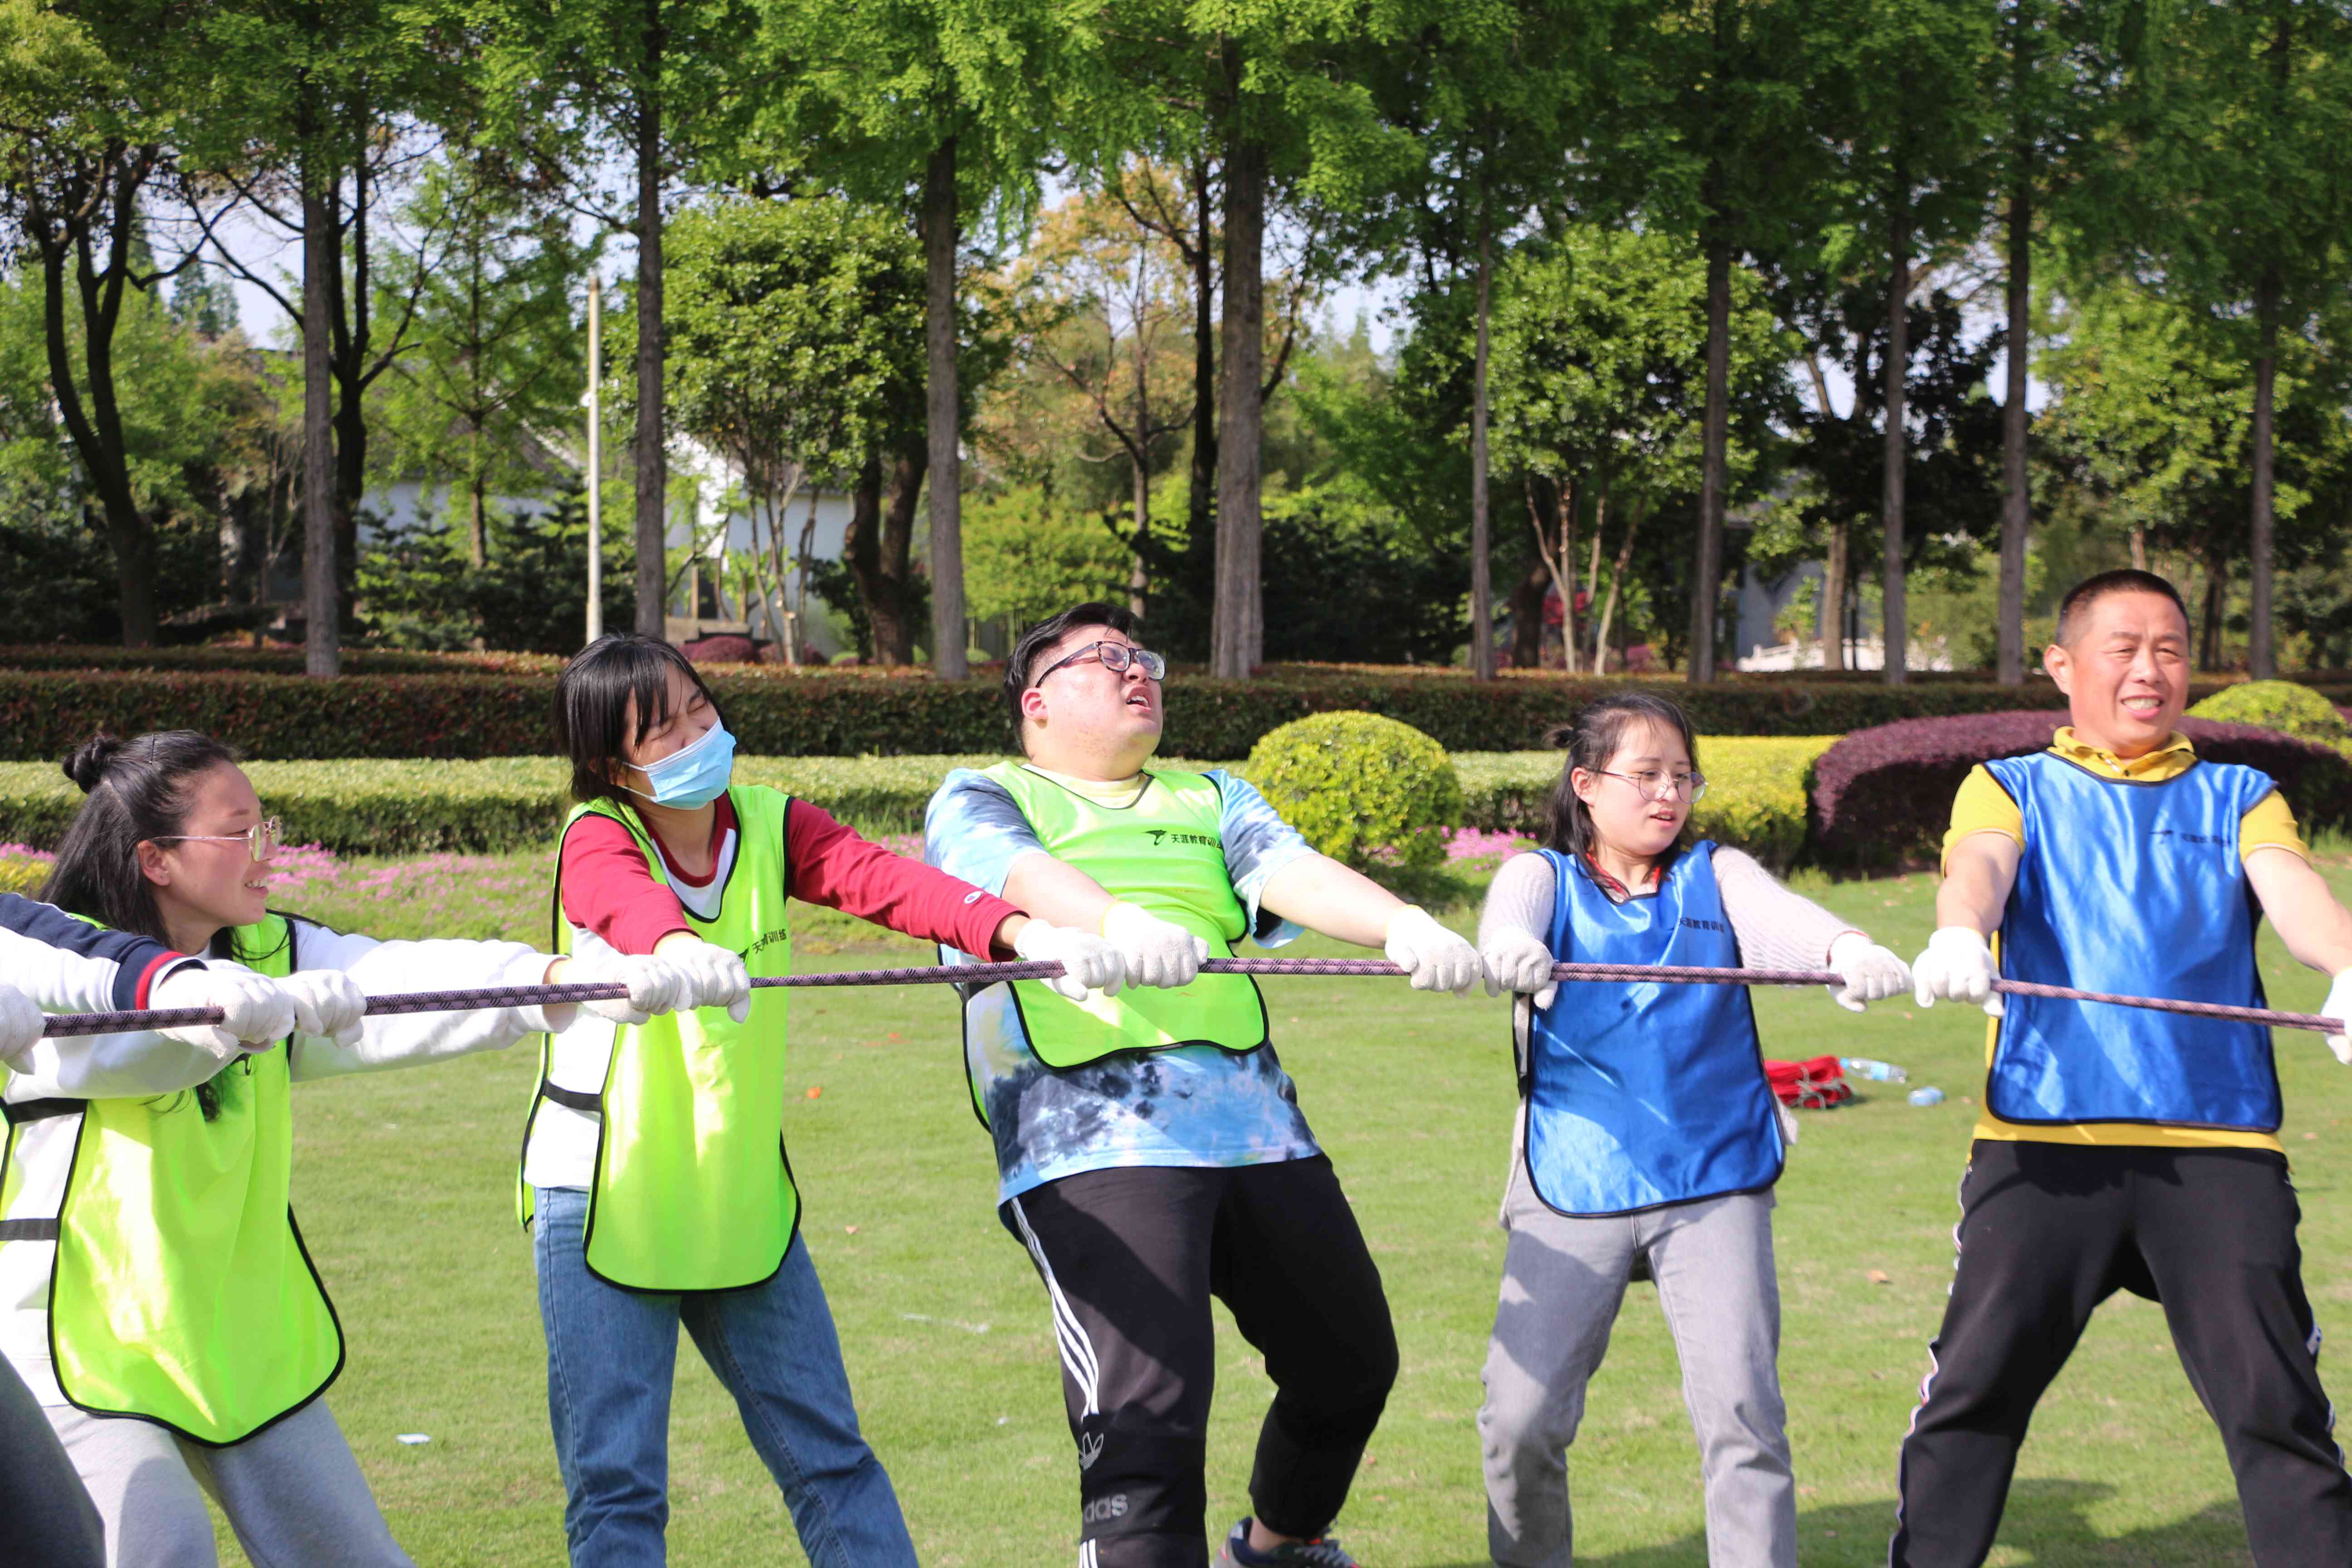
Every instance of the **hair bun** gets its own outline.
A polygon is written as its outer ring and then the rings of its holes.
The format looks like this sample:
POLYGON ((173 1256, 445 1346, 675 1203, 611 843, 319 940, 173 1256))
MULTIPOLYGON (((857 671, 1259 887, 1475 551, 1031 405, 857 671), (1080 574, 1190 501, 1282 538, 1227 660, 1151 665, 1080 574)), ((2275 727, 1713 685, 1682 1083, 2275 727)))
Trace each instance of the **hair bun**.
POLYGON ((86 794, 94 790, 104 778, 112 762, 121 750, 123 742, 110 733, 100 731, 73 750, 61 763, 62 772, 86 794))

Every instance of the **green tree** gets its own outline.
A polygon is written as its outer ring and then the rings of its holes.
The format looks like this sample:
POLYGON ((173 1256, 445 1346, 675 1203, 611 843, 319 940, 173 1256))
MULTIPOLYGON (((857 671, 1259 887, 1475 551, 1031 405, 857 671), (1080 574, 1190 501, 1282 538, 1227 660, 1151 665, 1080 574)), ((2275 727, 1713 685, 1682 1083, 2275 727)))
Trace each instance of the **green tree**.
MULTIPOLYGON (((152 620, 145 647, 166 618, 198 612, 224 593, 215 472, 239 461, 245 416, 267 398, 240 339, 208 342, 173 319, 157 291, 130 289, 111 324, 108 355, 112 377, 112 447, 130 500, 142 521, 152 575, 143 608, 152 620)), ((89 640, 125 634, 120 569, 108 530, 89 525, 104 506, 84 450, 64 421, 49 344, 53 298, 38 268, 27 268, 0 282, 0 608, 16 640, 89 640)), ((65 355, 72 377, 87 385, 89 362, 77 323, 69 315, 65 355)))
POLYGON ((754 0, 441 0, 477 44, 483 142, 576 211, 635 239, 635 630, 656 637, 664 631, 667 589, 664 551, 669 482, 664 421, 665 203, 682 175, 731 158, 744 132, 745 118, 783 75, 784 64, 769 45, 764 7, 754 0), (608 193, 604 176, 615 164, 629 171, 623 192, 608 193))
MULTIPOLYGON (((2052 394, 2046 419, 2053 455, 2108 530, 2127 536, 2136 561, 2155 551, 2175 553, 2203 577, 2198 618, 2200 668, 2222 667, 2230 590, 2237 563, 2249 561, 2259 389, 2246 375, 2240 344, 2211 330, 2210 318, 2196 307, 2117 279, 2078 288, 2052 321, 2053 343, 2036 363, 2052 394)), ((2342 538, 2345 479, 2352 475, 2352 436, 2344 426, 2344 373, 2299 340, 2288 342, 2273 375, 2281 422, 2273 484, 2281 556, 2294 564, 2325 562, 2342 538)))
MULTIPOLYGON (((1595 632, 1596 657, 1605 657, 1609 631, 1645 516, 1700 490, 1706 461, 1699 417, 1706 397, 1706 340, 1699 331, 1709 285, 1706 259, 1686 237, 1574 224, 1515 253, 1503 267, 1495 346, 1496 451, 1505 468, 1530 477, 1527 505, 1538 556, 1566 610, 1570 668, 1576 668, 1575 602, 1579 587, 1578 518, 1589 510, 1594 528, 1585 592, 1600 603, 1597 575, 1606 526, 1622 521, 1607 600, 1595 632)), ((1787 417, 1783 368, 1794 345, 1776 323, 1759 279, 1739 268, 1732 276, 1727 392, 1739 418, 1728 433, 1723 461, 1727 492, 1743 499, 1759 493, 1775 470, 1772 421, 1787 417)), ((1540 595, 1515 607, 1515 626, 1527 637, 1542 605, 1540 595)))
POLYGON ((1997 678, 2003 685, 2022 685, 2026 668, 2024 622, 2028 542, 2032 519, 2030 470, 2028 389, 2032 321, 2034 239, 2042 214, 2063 203, 2108 108, 2108 84, 2117 77, 2110 37, 2116 7, 2101 0, 2004 0, 1996 16, 1997 49, 1989 71, 1994 176, 2001 204, 2000 231, 2004 268, 2006 375, 2003 401, 2003 489, 1996 658, 1997 678))
POLYGON ((2196 311, 2231 355, 2250 369, 2252 389, 2247 545, 2252 596, 2248 668, 2259 679, 2276 673, 2273 627, 2280 365, 2292 342, 2313 341, 2323 315, 2341 306, 2352 268, 2352 14, 2331 0, 2259 0, 2243 5, 2205 5, 2164 0, 2147 7, 2119 102, 2113 146, 2090 182, 2077 224, 2088 251, 2152 291, 2196 311))
POLYGON ((736 200, 688 210, 672 223, 670 320, 672 422, 726 454, 740 470, 752 520, 751 577, 780 641, 796 647, 783 612, 786 571, 809 572, 807 545, 787 553, 788 507, 809 475, 853 474, 853 518, 845 554, 875 653, 888 666, 912 658, 918 592, 910 558, 911 520, 921 468, 924 279, 922 254, 895 213, 834 196, 787 201, 736 200), (886 507, 879 491, 886 456, 896 479, 886 507))
POLYGON ((1883 677, 1895 685, 1907 679, 1906 484, 1910 426, 1906 396, 1915 358, 1908 333, 1917 262, 1941 259, 1978 238, 1983 207, 1986 134, 1991 128, 1978 78, 1991 51, 1989 9, 1962 0, 1847 0, 1831 10, 1835 21, 1830 130, 1841 154, 1834 197, 1839 212, 1824 235, 1827 269, 1833 276, 1884 260, 1881 493, 1883 677))
POLYGON ((933 667, 943 679, 968 674, 961 533, 963 416, 971 402, 961 283, 971 269, 966 244, 984 218, 1020 227, 1035 198, 1038 169, 1061 139, 1059 129, 1096 70, 1095 5, 1056 6, 1035 0, 798 0, 772 9, 783 50, 799 65, 806 89, 776 95, 763 116, 759 154, 769 160, 778 184, 835 190, 905 211, 924 248, 925 433, 933 667))
POLYGON ((563 215, 489 177, 478 162, 460 153, 437 163, 423 178, 406 216, 411 228, 447 236, 439 267, 411 258, 411 275, 380 279, 377 313, 398 319, 415 295, 415 319, 406 347, 377 386, 377 416, 384 437, 371 448, 371 465, 379 478, 413 478, 443 487, 449 516, 463 517, 468 563, 478 568, 488 563, 491 497, 536 497, 551 486, 546 464, 533 461, 541 433, 569 426, 576 409, 579 353, 572 296, 574 283, 593 260, 595 247, 575 242, 563 215))
POLYGON ((1589 175, 1583 161, 1560 155, 1589 97, 1591 64, 1607 44, 1606 9, 1585 0, 1429 0, 1407 47, 1390 53, 1382 80, 1383 112, 1415 137, 1425 156, 1419 166, 1374 204, 1367 242, 1393 248, 1392 267, 1420 266, 1424 277, 1455 285, 1466 273, 1475 295, 1470 381, 1469 464, 1471 670, 1475 679, 1495 676, 1489 501, 1490 347, 1496 248, 1531 210, 1556 225, 1579 207, 1589 175))
POLYGON ((180 123, 191 100, 177 63, 190 43, 176 7, 155 5, 57 8, 31 0, 0 0, 0 193, 21 247, 38 268, 41 333, 47 383, 65 432, 94 497, 118 576, 117 612, 125 646, 148 647, 156 637, 154 517, 142 495, 153 496, 154 476, 140 474, 141 439, 126 420, 127 368, 118 363, 118 338, 128 320, 143 323, 157 310, 152 291, 159 281, 189 265, 190 254, 159 264, 146 243, 141 206, 155 189, 177 180, 180 123))
POLYGON ((1834 22, 1821 7, 1776 5, 1761 0, 1701 0, 1672 9, 1625 7, 1614 12, 1606 96, 1596 104, 1589 130, 1597 174, 1620 203, 1642 213, 1646 226, 1691 237, 1705 259, 1706 366, 1697 529, 1690 590, 1689 679, 1702 683, 1716 678, 1718 611, 1724 576, 1723 521, 1728 489, 1732 272, 1739 257, 1766 268, 1813 239, 1830 173, 1819 127, 1818 78, 1827 69, 1834 22))
MULTIPOLYGON (((359 508, 367 479, 367 392, 404 347, 414 320, 415 287, 388 324, 374 318, 385 234, 378 214, 386 185, 401 180, 420 156, 421 120, 462 118, 464 76, 452 66, 461 40, 404 0, 225 0, 198 13, 202 33, 191 49, 205 75, 188 153, 226 199, 204 217, 218 261, 275 299, 297 328, 301 344, 303 557, 307 672, 321 679, 339 673, 341 629, 352 612, 359 508), (229 208, 301 244, 299 301, 220 242, 215 227, 229 208)), ((408 274, 421 284, 439 237, 420 236, 408 274)))

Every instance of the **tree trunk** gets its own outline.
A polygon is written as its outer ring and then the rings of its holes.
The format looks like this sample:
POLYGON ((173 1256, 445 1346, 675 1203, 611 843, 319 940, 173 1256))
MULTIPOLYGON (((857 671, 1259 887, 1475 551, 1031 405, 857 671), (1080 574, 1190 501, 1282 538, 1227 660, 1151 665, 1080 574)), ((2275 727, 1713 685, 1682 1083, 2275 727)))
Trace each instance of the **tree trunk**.
POLYGON ((926 260, 927 416, 931 634, 934 674, 940 679, 962 680, 969 674, 961 531, 960 401, 957 356, 956 255, 959 225, 956 138, 950 134, 929 156, 926 172, 922 228, 926 260))
MULTIPOLYGON (((2031 327, 2031 232, 2034 147, 2021 129, 2011 146, 2011 192, 2008 213, 2007 371, 2003 421, 2004 495, 1998 593, 1997 678, 2001 686, 2022 686, 2025 677, 2023 614, 2027 545, 2031 525, 2027 399, 2031 327)), ((2021 105, 2029 84, 2032 34, 2021 4, 2013 18, 2011 98, 2021 105)))
POLYGON ((1607 595, 1599 614, 1595 631, 1596 650, 1594 674, 1605 674, 1612 626, 1644 509, 1644 498, 1637 493, 1628 502, 1626 530, 1614 563, 1607 595))
POLYGON ((2255 363, 2255 394, 2252 418, 2252 532, 2250 560, 2250 630, 2248 648, 2248 675, 2255 680, 2273 679, 2276 673, 2273 633, 2273 517, 2274 405, 2280 287, 2275 271, 2269 271, 2257 287, 2257 306, 2261 350, 2255 363))
MULTIPOLYGON (((663 305, 663 104, 657 84, 642 89, 637 101, 635 161, 637 235, 636 290, 636 403, 634 449, 635 466, 635 628, 638 634, 660 638, 665 633, 667 610, 666 526, 667 460, 665 442, 663 305)), ((659 83, 666 34, 661 23, 661 0, 646 0, 642 50, 646 82, 659 83)))
MULTIPOLYGON (((1569 674, 1580 673, 1581 660, 1575 599, 1578 587, 1575 567, 1579 511, 1575 506, 1564 508, 1560 519, 1559 557, 1561 572, 1563 668, 1569 674)), ((1595 505, 1594 540, 1597 544, 1607 516, 1608 476, 1604 469, 1590 490, 1595 505)))
POLYGON ((1907 626, 1905 595, 1905 482, 1906 464, 1906 395, 1907 365, 1907 297, 1910 284, 1908 187, 1906 175, 1898 166, 1893 183, 1894 210, 1890 234, 1892 266, 1886 305, 1888 350, 1884 369, 1885 430, 1882 514, 1884 533, 1882 633, 1884 647, 1883 679, 1886 684, 1903 684, 1907 677, 1907 626))
MULTIPOLYGON (((1727 483, 1728 352, 1731 247, 1718 222, 1712 224, 1706 246, 1707 303, 1706 377, 1704 411, 1699 531, 1691 595, 1691 640, 1688 678, 1692 683, 1709 683, 1716 679, 1717 616, 1722 570, 1724 518, 1727 483)), ((1710 206, 1719 211, 1722 174, 1718 165, 1709 171, 1710 206)))
POLYGON ((1470 549, 1471 671, 1474 680, 1491 681, 1497 676, 1493 632, 1488 458, 1488 389, 1491 286, 1491 225, 1482 200, 1478 258, 1471 447, 1471 541, 1470 549))
POLYGON ((910 440, 903 445, 891 462, 887 503, 881 520, 879 545, 886 592, 873 601, 877 658, 887 668, 913 663, 915 635, 911 546, 914 516, 922 489, 929 452, 928 440, 910 440))
MULTIPOLYGON (((477 458, 468 487, 469 510, 468 526, 469 563, 478 570, 487 566, 487 531, 486 481, 477 458)), ((475 440, 478 447, 479 437, 477 431, 475 440)))
POLYGON ((303 570, 306 629, 306 674, 330 679, 340 673, 340 637, 335 493, 336 484, 331 305, 334 277, 339 271, 334 237, 334 191, 316 153, 306 158, 301 178, 304 270, 303 363, 304 366, 303 469, 304 558, 303 570))
POLYGON ((1194 328, 1194 407, 1188 501, 1188 536, 1196 548, 1211 545, 1214 522, 1214 501, 1218 472, 1217 405, 1215 286, 1216 258, 1208 159, 1203 155, 1195 159, 1192 170, 1196 207, 1198 245, 1193 253, 1194 328))
MULTIPOLYGON (((1262 658, 1262 616, 1260 607, 1262 387, 1264 348, 1262 253, 1268 152, 1237 123, 1242 106, 1228 99, 1229 129, 1224 163, 1224 249, 1217 485, 1215 594, 1212 622, 1212 675, 1225 679, 1247 679, 1262 658)), ((1242 65, 1238 47, 1228 41, 1223 54, 1229 91, 1238 93, 1242 65)))
MULTIPOLYGON (((1539 668, 1541 665, 1542 605, 1550 574, 1539 550, 1514 585, 1507 599, 1512 623, 1511 664, 1516 668, 1539 668)), ((1531 489, 1536 480, 1526 481, 1531 489)))
MULTIPOLYGON (((100 285, 87 262, 87 230, 71 236, 44 223, 40 227, 43 270, 43 330, 52 392, 69 437, 100 500, 104 531, 116 562, 119 614, 125 647, 152 647, 157 629, 153 595, 153 534, 151 521, 138 506, 131 481, 113 374, 111 349, 121 287, 121 254, 110 268, 116 278, 100 285), (87 409, 78 388, 66 327, 66 259, 69 247, 81 263, 76 270, 89 391, 87 409)), ((119 185, 117 253, 126 251, 131 192, 127 179, 119 185)))
POLYGON ((2009 492, 2001 500, 2001 647, 1999 674, 2005 688, 2025 685, 2025 537, 2034 522, 2030 479, 2025 471, 2025 379, 2032 322, 2032 147, 2022 140, 2016 149, 2016 184, 2009 194, 2009 388, 2001 412, 2001 474, 2009 492))
POLYGON ((1821 609, 1824 670, 1846 670, 1845 603, 1850 592, 1851 572, 1850 549, 1850 523, 1842 517, 1831 522, 1827 544, 1821 609))
POLYGON ((364 109, 353 110, 362 133, 352 141, 359 150, 352 169, 351 279, 344 279, 342 234, 331 203, 327 210, 335 264, 329 275, 331 325, 343 327, 334 365, 336 413, 334 522, 336 538, 336 588, 339 625, 351 623, 355 617, 357 524, 364 493, 366 443, 364 362, 370 344, 369 300, 371 282, 366 230, 368 202, 364 109))
POLYGON ((2228 565, 2226 554, 2217 542, 2208 549, 2204 562, 2206 582, 2202 603, 2198 663, 2200 671, 2218 671, 2221 667, 2222 622, 2226 601, 2228 565))

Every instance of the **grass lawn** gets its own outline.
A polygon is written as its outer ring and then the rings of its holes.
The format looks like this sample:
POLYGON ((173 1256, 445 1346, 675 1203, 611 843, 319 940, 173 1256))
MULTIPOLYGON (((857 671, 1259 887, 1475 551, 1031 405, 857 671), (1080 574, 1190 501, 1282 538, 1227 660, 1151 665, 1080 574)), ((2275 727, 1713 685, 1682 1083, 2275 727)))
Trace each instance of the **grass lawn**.
MULTIPOLYGON (((1074 1472, 1045 1299, 1024 1255, 996 1223, 991 1150, 968 1109, 950 995, 913 987, 796 998, 787 1134, 804 1194, 806 1236, 832 1299, 867 1433, 895 1478, 924 1562, 943 1568, 1070 1563, 1076 1532, 1074 1472)), ((521 1049, 437 1068, 309 1086, 299 1096, 298 1213, 348 1331, 349 1366, 330 1398, 403 1543, 425 1566, 562 1564, 561 1490, 546 1426, 541 1343, 529 1250, 510 1210, 519 1132, 535 1062, 521 1049)), ((1381 1264, 1402 1345, 1402 1373, 1339 1533, 1379 1568, 1452 1568, 1486 1563, 1475 1412, 1503 1243, 1494 1222, 1513 1106, 1503 1003, 1418 996, 1396 984, 1280 978, 1266 984, 1279 1047, 1381 1264)), ((1805 1117, 1804 1139, 1780 1189, 1779 1252, 1786 1313, 1781 1365, 1792 1416, 1804 1561, 1823 1566, 1883 1563, 1895 1453, 1950 1279, 1954 1197, 1980 1082, 1981 1016, 1886 1004, 1856 1020, 1815 991, 1758 993, 1768 1053, 1879 1056, 1950 1096, 1940 1108, 1912 1109, 1899 1089, 1866 1088, 1862 1104, 1805 1117)), ((2222 1450, 2176 1363, 2158 1308, 2125 1296, 2109 1302, 2038 1415, 1994 1563, 2013 1565, 2248 1563, 2222 1450)), ((1570 1460, 1580 1561, 1625 1568, 1705 1563, 1701 1493, 1675 1367, 1652 1287, 1633 1286, 1570 1460)), ((787 1516, 721 1391, 688 1348, 682 1354, 672 1442, 673 1561, 698 1565, 801 1562, 787 1516)), ((2280 1038, 2309 1289, 2324 1325, 2352 1323, 2352 1089, 2315 1037, 2280 1038)), ((288 898, 287 906, 376 933, 508 934, 543 942, 544 867, 524 856, 405 873, 362 891, 288 898)), ((1267 1392, 1255 1357, 1224 1323, 1210 1484, 1213 1524, 1243 1513, 1251 1443, 1267 1392)), ((1907 955, 1932 927, 1931 878, 1812 887, 1810 891, 1907 955)), ((821 914, 803 928, 808 967, 903 962, 907 944, 845 946, 847 922, 821 914)), ((2277 1006, 2314 1009, 2324 987, 2265 937, 2263 965, 2277 1006)), ((2352 893, 2352 859, 2336 845, 2330 876, 2352 893)))

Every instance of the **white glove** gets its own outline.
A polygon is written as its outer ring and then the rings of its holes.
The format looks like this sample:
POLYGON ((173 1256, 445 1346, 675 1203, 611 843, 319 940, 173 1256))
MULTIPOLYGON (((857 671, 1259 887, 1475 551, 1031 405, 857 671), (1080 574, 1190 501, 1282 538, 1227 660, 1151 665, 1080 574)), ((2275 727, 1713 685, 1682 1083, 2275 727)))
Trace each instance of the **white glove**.
POLYGON ((1493 995, 1507 991, 1529 994, 1534 1007, 1540 1011, 1552 1005, 1558 987, 1552 977, 1555 957, 1543 940, 1522 929, 1507 927, 1495 931, 1478 953, 1486 973, 1487 994, 1493 995))
POLYGON ((1083 1002, 1090 992, 1098 991, 1107 996, 1117 994, 1127 978, 1120 952, 1109 940, 1076 929, 1057 927, 1032 917, 1014 936, 1013 948, 1020 959, 1032 962, 1059 962, 1065 966, 1064 975, 1043 983, 1069 1000, 1083 1002))
POLYGON ((626 998, 586 1001, 579 1005, 597 1016, 625 1026, 643 1026, 655 1015, 674 1012, 687 998, 691 985, 686 973, 677 966, 655 956, 606 952, 575 962, 563 975, 564 983, 618 984, 626 986, 626 998))
POLYGON ((1938 928, 1911 968, 1916 1003, 1922 1008, 1931 1007, 1938 999, 1979 1004, 1988 1016, 2001 1017, 2005 1009, 2000 995, 1990 989, 1998 971, 1985 938, 1971 927, 1953 926, 1938 928))
POLYGON ((743 1024, 750 1015, 751 990, 745 961, 726 946, 688 937, 685 940, 664 939, 657 956, 661 962, 673 965, 684 975, 684 987, 677 1005, 682 1007, 725 1007, 733 1022, 743 1024))
POLYGON ((1833 1001, 1850 1012, 1862 1013, 1868 1003, 1899 995, 1914 987, 1911 971, 1893 951, 1871 942, 1864 932, 1848 931, 1832 941, 1828 951, 1828 965, 1842 975, 1843 986, 1830 988, 1833 1001))
POLYGON ((151 990, 150 1006, 159 1010, 217 1007, 225 1014, 221 1025, 189 1025, 161 1031, 167 1037, 197 1047, 226 1064, 246 1052, 262 1050, 295 1031, 295 1002, 292 994, 279 984, 239 966, 215 961, 209 968, 182 967, 151 990))
POLYGON ((358 1045, 362 1034, 367 997, 346 973, 337 970, 298 971, 278 983, 293 1000, 295 1033, 332 1040, 337 1046, 347 1048, 358 1045))
POLYGON ((2340 1026, 2336 1033, 2324 1037, 2324 1041, 2340 1062, 2352 1066, 2352 967, 2336 975, 2326 1002, 2321 1010, 2322 1015, 2336 1021, 2340 1026))
POLYGON ((43 1037, 44 1013, 32 1000, 12 986, 0 985, 0 1060, 15 1070, 26 1071, 31 1051, 43 1037))
POLYGON ((1428 991, 1444 990, 1461 995, 1487 976, 1477 950, 1470 942, 1443 926, 1419 906, 1406 906, 1391 919, 1384 940, 1384 955, 1409 973, 1412 989, 1428 991))
POLYGON ((1103 915, 1101 935, 1115 949, 1122 965, 1126 984, 1173 988, 1187 985, 1197 976, 1200 963, 1209 958, 1209 943, 1180 925, 1156 917, 1139 906, 1116 900, 1103 915))

